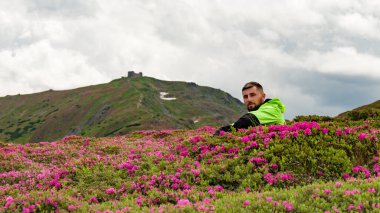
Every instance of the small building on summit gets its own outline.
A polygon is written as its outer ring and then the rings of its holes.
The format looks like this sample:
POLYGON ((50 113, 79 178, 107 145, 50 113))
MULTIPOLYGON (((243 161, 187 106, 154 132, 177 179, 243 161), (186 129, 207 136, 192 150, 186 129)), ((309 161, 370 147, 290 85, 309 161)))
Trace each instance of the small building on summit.
POLYGON ((128 71, 128 78, 130 78, 143 77, 143 76, 142 72, 136 73, 133 71, 128 71))

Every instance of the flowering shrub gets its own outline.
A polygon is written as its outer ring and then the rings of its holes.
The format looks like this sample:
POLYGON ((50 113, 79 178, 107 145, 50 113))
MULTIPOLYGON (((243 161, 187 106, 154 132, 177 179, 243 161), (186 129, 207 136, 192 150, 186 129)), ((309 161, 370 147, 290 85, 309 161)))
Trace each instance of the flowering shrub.
POLYGON ((68 136, 59 141, 20 145, 4 144, 0 145, 0 211, 4 212, 77 211, 105 212, 152 211, 164 212, 169 211, 198 211, 231 210, 252 212, 256 211, 305 212, 373 211, 380 207, 379 193, 380 175, 379 152, 380 118, 374 115, 370 120, 350 122, 325 118, 319 122, 311 121, 292 122, 287 125, 262 126, 230 132, 221 132, 219 136, 214 136, 215 127, 204 127, 194 130, 139 131, 127 135, 110 138, 89 138, 74 136, 68 136))

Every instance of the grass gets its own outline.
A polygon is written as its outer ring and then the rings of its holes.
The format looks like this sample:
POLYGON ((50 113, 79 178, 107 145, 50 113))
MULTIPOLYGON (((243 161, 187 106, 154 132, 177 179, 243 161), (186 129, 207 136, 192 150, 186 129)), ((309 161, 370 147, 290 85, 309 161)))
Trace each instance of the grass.
POLYGON ((0 139, 8 142, 21 143, 58 140, 68 134, 74 129, 83 129, 77 134, 85 136, 102 136, 119 134, 118 128, 122 133, 131 132, 140 129, 187 128, 192 128, 202 125, 220 125, 227 120, 234 120, 244 112, 243 104, 235 101, 233 97, 219 90, 194 85, 184 82, 161 81, 153 78, 143 77, 134 79, 123 78, 112 81, 110 83, 91 86, 65 91, 48 91, 34 94, 0 97, 0 115, 0 125, 3 129, 0 133, 0 139), (108 104, 112 106, 103 118, 91 125, 86 125, 100 109, 108 104), (176 101, 164 101, 159 98, 159 92, 168 92, 178 98, 176 101), (190 121, 195 117, 204 118, 196 125, 192 125, 190 121), (38 117, 43 122, 32 124, 27 124, 27 120, 35 121, 38 117), (136 106, 142 97, 142 103, 138 110, 136 106), (231 105, 224 106, 226 97, 231 105), (222 121, 219 114, 223 115, 222 121), (137 122, 141 125, 136 126, 137 122))

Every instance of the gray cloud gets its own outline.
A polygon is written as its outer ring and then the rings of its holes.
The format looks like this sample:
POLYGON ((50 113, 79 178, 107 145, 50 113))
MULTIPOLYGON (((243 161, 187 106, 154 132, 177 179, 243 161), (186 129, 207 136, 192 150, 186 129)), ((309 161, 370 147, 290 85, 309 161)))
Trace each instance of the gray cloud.
POLYGON ((25 2, 27 6, 27 11, 33 15, 42 16, 56 16, 64 18, 74 18, 86 16, 91 16, 95 14, 98 8, 97 2, 88 0, 79 0, 81 1, 75 0, 29 0, 25 2))
MULTIPOLYGON (((302 93, 311 96, 318 104, 321 107, 329 106, 336 107, 343 109, 348 107, 351 108, 355 108, 361 105, 370 103, 379 98, 380 85, 378 80, 364 76, 345 76, 333 74, 327 74, 315 72, 307 73, 300 71, 293 71, 291 75, 284 76, 288 84, 296 85, 296 87, 300 88, 302 93)), ((340 113, 339 111, 334 113, 340 113)))
POLYGON ((380 61, 380 2, 352 0, 344 1, 298 1, 294 0, 280 1, 215 1, 199 2, 188 0, 173 1, 155 0, 116 0, 112 1, 66 0, 16 0, 0 2, 0 95, 36 92, 49 89, 66 89, 106 82, 125 75, 129 69, 142 72, 146 75, 166 80, 190 81, 224 90, 241 99, 241 87, 245 82, 253 80, 262 82, 269 97, 279 97, 286 103, 288 110, 285 117, 291 118, 299 114, 315 114, 334 115, 344 111, 379 99, 380 61))

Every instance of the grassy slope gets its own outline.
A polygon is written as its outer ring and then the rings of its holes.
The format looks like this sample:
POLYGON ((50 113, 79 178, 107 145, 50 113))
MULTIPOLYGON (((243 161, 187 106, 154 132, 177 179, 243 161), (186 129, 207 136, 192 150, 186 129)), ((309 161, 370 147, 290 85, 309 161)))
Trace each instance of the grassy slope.
POLYGON ((109 83, 64 91, 49 91, 27 95, 8 96, 0 98, 0 139, 20 143, 55 140, 69 134, 89 136, 101 136, 116 135, 143 129, 186 128, 194 128, 205 125, 220 125, 232 122, 244 112, 243 104, 223 91, 207 87, 201 87, 191 83, 162 81, 147 77, 130 79, 126 78, 117 79, 109 83), (168 92, 170 96, 176 97, 178 100, 168 101, 159 99, 159 92, 168 92), (193 122, 199 120, 198 124, 193 122))
POLYGON ((368 112, 372 112, 373 113, 378 112, 376 113, 380 114, 380 100, 379 100, 370 104, 362 106, 346 112, 340 114, 336 117, 344 118, 351 117, 357 116, 356 117, 360 116, 361 113, 368 114, 368 112))

